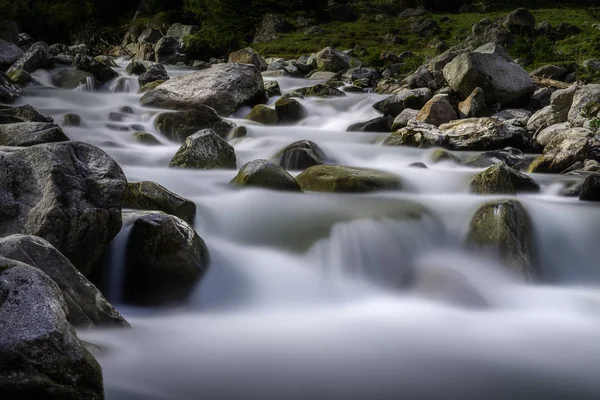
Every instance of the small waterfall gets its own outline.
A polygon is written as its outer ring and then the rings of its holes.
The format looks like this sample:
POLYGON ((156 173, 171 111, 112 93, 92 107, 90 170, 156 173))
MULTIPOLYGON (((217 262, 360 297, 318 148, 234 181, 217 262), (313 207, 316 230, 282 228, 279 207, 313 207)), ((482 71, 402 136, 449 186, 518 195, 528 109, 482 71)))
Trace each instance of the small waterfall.
POLYGON ((92 92, 95 91, 96 87, 94 78, 90 76, 86 77, 86 82, 79 85, 75 90, 80 91, 88 92, 92 92))
POLYGON ((118 235, 112 241, 110 250, 109 265, 107 269, 106 287, 105 294, 107 299, 114 304, 120 304, 122 299, 122 294, 125 276, 125 263, 127 240, 131 231, 132 224, 128 223, 124 223, 122 228, 118 235))
POLYGON ((136 93, 139 89, 139 85, 136 80, 130 77, 125 76, 121 76, 114 81, 109 88, 110 92, 115 93, 136 93))

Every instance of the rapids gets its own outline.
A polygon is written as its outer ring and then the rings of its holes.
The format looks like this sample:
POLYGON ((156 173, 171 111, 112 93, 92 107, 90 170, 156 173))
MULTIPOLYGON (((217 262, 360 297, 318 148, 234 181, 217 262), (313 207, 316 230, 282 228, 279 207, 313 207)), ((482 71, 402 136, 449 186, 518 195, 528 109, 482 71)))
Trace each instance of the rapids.
MULTIPOLYGON (((59 123, 65 113, 76 113, 82 117, 83 126, 63 128, 70 139, 88 142, 103 149, 121 165, 130 181, 152 180, 197 203, 196 229, 211 249, 211 268, 185 306, 175 309, 140 309, 118 304, 126 229, 114 241, 109 259, 110 282, 104 291, 134 327, 130 330, 80 331, 80 337, 104 349, 95 355, 103 367, 107 400, 158 399, 221 399, 226 400, 341 399, 348 400, 431 399, 600 399, 600 381, 597 377, 600 360, 600 245, 600 209, 594 205, 556 196, 566 179, 559 176, 533 176, 542 187, 541 194, 519 196, 533 220, 537 250, 547 282, 543 285, 523 285, 500 265, 492 254, 471 254, 462 248, 470 219, 479 205, 496 197, 468 195, 469 180, 480 170, 449 163, 432 164, 429 150, 374 145, 384 134, 345 131, 349 125, 379 116, 371 106, 383 97, 376 94, 349 94, 344 98, 300 101, 310 110, 310 117, 295 126, 266 127, 248 124, 249 136, 233 141, 239 165, 258 158, 271 158, 277 151, 296 140, 309 139, 319 144, 328 156, 340 164, 381 169, 400 175, 405 185, 403 191, 354 195, 309 193, 297 194, 254 189, 237 190, 227 185, 235 172, 168 169, 168 162, 180 146, 159 135, 152 126, 157 111, 140 107, 137 78, 127 76, 121 63, 119 79, 100 88, 69 91, 53 87, 47 71, 37 71, 34 76, 42 85, 28 87, 19 102, 47 111, 59 123), (150 147, 135 143, 131 134, 140 128, 157 136, 164 146, 150 147), (119 122, 109 121, 109 115, 127 105, 135 111, 119 122), (427 211, 422 218, 406 219, 401 216, 416 204, 427 211), (126 132, 107 128, 107 123, 123 127, 139 126, 126 132), (430 169, 410 168, 409 163, 424 161, 430 169), (402 283, 409 274, 415 281, 409 288, 402 283)), ((283 91, 319 83, 287 78, 278 80, 283 91)), ((169 68, 170 77, 189 72, 181 68, 169 68)), ((239 110, 232 118, 238 125, 247 110, 239 110)))

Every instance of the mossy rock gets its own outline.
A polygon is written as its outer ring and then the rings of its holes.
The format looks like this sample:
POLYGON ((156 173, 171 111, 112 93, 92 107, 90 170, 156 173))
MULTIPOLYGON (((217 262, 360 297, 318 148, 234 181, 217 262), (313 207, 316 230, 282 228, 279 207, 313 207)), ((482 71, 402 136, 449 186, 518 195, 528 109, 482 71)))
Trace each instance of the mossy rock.
POLYGON ((94 58, 94 60, 99 62, 109 67, 117 68, 118 66, 115 62, 113 58, 109 56, 103 55, 99 55, 94 58))
POLYGON ((274 160, 277 160, 280 166, 288 170, 304 170, 312 166, 324 164, 328 158, 321 148, 314 142, 307 140, 301 140, 293 143, 283 149, 274 156, 274 160))
POLYGON ((368 169, 329 165, 317 165, 307 169, 296 178, 301 187, 304 191, 327 192, 358 193, 382 190, 397 190, 402 187, 400 179, 398 176, 383 171, 368 169))
POLYGON ((259 123, 265 125, 273 125, 277 124, 278 120, 278 115, 275 109, 263 104, 255 105, 248 115, 245 116, 245 119, 259 123))
POLYGON ((457 163, 460 163, 461 161, 458 157, 449 152, 445 150, 441 149, 437 148, 439 149, 436 149, 431 153, 430 158, 433 163, 437 163, 445 161, 449 161, 457 163))
POLYGON ((307 111, 305 107, 296 100, 292 98, 281 98, 276 101, 274 106, 276 111, 277 118, 280 123, 294 123, 299 121, 306 117, 307 111))
POLYGON ((27 72, 22 69, 10 69, 7 73, 8 78, 13 82, 20 85, 24 85, 33 81, 33 79, 31 75, 27 72))
POLYGON ((238 126, 231 130, 231 131, 228 135, 228 140, 240 139, 246 137, 248 133, 248 131, 247 127, 243 126, 238 126))
POLYGON ((206 129, 189 136, 170 162, 170 167, 182 168, 205 169, 237 169, 235 149, 211 129, 206 129))
POLYGON ((90 80, 96 84, 97 80, 92 73, 76 69, 70 68, 66 68, 56 71, 52 76, 52 80, 55 85, 60 88, 65 89, 71 90, 76 88, 81 85, 85 85, 90 80))
POLYGON ((552 163, 552 161, 546 157, 542 155, 533 160, 528 167, 527 172, 532 173, 545 173, 549 172, 549 167, 552 163))
POLYGON ((345 97, 346 93, 334 87, 327 84, 319 84, 317 85, 298 89, 293 92, 292 95, 299 94, 303 97, 320 97, 324 98, 337 97, 345 97))
POLYGON ((303 192, 295 178, 288 173, 285 169, 270 161, 266 160, 254 160, 244 165, 230 183, 242 187, 250 186, 282 191, 303 192))
POLYGON ((525 208, 517 200, 502 200, 484 204, 477 211, 472 219, 467 239, 467 245, 472 248, 483 249, 499 256, 502 261, 506 263, 508 267, 520 274, 527 281, 535 280, 540 274, 537 263, 533 238, 533 229, 531 220, 525 208))
POLYGON ((68 113, 63 116, 62 123, 63 126, 76 127, 82 126, 81 125, 81 118, 78 114, 68 113))
POLYGON ((203 129, 210 129, 214 131, 221 137, 226 137, 235 126, 233 122, 220 117, 213 108, 205 105, 199 105, 192 110, 173 112, 164 112, 158 115, 154 122, 154 128, 169 139, 178 142, 182 142, 191 135, 203 129))
POLYGON ((153 135, 147 132, 136 132, 132 134, 135 141, 136 142, 140 144, 151 146, 156 146, 161 145, 161 142, 153 135))
POLYGON ((157 183, 149 181, 141 181, 143 182, 128 183, 122 202, 122 207, 141 210, 155 210, 162 211, 168 214, 174 215, 184 220, 189 223, 193 223, 196 212, 196 207, 195 203, 172 192, 157 183))
POLYGON ((138 94, 140 94, 148 92, 154 89, 166 81, 164 80, 159 80, 155 81, 147 83, 140 88, 138 92, 138 94))
POLYGON ((471 183, 470 186, 472 192, 483 195, 500 194, 508 194, 515 195, 519 192, 539 192, 541 187, 530 177, 503 164, 499 164, 490 167, 476 176, 471 183))

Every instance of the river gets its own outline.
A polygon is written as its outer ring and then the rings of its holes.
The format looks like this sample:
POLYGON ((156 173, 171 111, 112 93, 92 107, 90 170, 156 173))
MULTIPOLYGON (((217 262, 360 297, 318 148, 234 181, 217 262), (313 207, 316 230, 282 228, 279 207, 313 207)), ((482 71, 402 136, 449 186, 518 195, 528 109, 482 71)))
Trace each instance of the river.
MULTIPOLYGON (((43 86, 28 86, 19 102, 44 110, 60 122, 65 113, 76 113, 82 117, 83 126, 63 128, 72 140, 84 141, 102 148, 121 165, 129 181, 152 180, 197 203, 196 230, 208 245, 213 260, 208 273, 185 305, 176 309, 140 309, 118 304, 124 233, 115 238, 110 256, 111 286, 105 292, 134 327, 129 330, 79 331, 80 337, 103 348, 96 356, 104 371, 106 397, 110 400, 165 399, 242 400, 325 399, 364 400, 414 399, 600 399, 600 292, 599 207, 557 195, 566 178, 555 175, 533 175, 542 188, 541 194, 518 196, 531 216, 544 284, 526 285, 510 274, 492 255, 467 253, 463 245, 472 214, 482 203, 499 197, 468 194, 469 180, 481 170, 446 162, 434 164, 430 160, 431 150, 375 145, 385 134, 345 131, 349 125, 379 116, 371 105, 385 97, 375 94, 348 94, 347 98, 300 100, 309 110, 310 117, 294 126, 267 127, 248 124, 249 136, 233 141, 239 166, 254 159, 269 158, 291 142, 306 139, 316 142, 337 164, 381 169, 401 176, 404 190, 366 194, 287 193, 255 189, 239 190, 227 185, 236 172, 171 169, 167 164, 180 145, 168 141, 152 128, 156 111, 140 107, 136 77, 127 77, 122 64, 119 70, 127 84, 110 83, 94 91, 53 89, 47 71, 37 71, 34 76, 43 86), (156 134, 164 146, 150 147, 135 143, 131 133, 107 128, 107 124, 130 126, 156 134), (428 211, 418 219, 397 218, 405 208, 416 202, 428 211), (109 121, 109 113, 129 105, 135 113, 123 115, 121 122, 109 121), (426 163, 430 169, 408 167, 417 160, 426 163), (406 274, 413 276, 415 284, 406 287, 406 274), (125 87, 128 92, 113 92, 116 86, 125 87)), ((278 80, 283 91, 318 83, 284 77, 278 80)), ((168 68, 170 77, 190 72, 181 68, 168 68)), ((231 117, 239 125, 246 108, 231 117)))

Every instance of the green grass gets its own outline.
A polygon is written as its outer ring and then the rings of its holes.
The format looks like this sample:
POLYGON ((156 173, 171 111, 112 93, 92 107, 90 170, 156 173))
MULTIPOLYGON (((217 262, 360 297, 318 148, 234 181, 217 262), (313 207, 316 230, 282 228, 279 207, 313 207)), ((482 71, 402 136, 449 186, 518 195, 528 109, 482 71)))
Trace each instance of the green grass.
MULTIPOLYGON (((358 45, 367 49, 367 54, 359 57, 362 61, 373 64, 383 50, 398 53, 405 51, 411 51, 421 58, 434 56, 436 51, 427 46, 433 37, 421 37, 413 33, 410 27, 410 20, 400 20, 387 11, 390 17, 381 22, 375 22, 375 15, 387 10, 385 6, 386 2, 382 1, 380 7, 377 3, 365 11, 361 18, 354 22, 334 22, 322 25, 324 32, 320 34, 306 35, 300 30, 286 34, 271 42, 252 45, 255 49, 265 56, 289 58, 294 58, 300 55, 316 52, 327 46, 333 46, 340 49, 350 49, 358 45), (384 44, 382 40, 385 34, 396 34, 402 41, 398 44, 384 44)), ((600 11, 587 8, 551 6, 547 6, 532 10, 538 22, 549 21, 553 27, 563 22, 568 22, 578 27, 583 32, 572 37, 556 42, 541 38, 530 41, 519 39, 513 48, 509 49, 513 57, 526 59, 526 68, 531 70, 541 65, 551 63, 565 63, 571 61, 579 62, 589 59, 600 58, 600 31, 591 25, 600 23, 600 11)), ((429 14, 428 16, 438 21, 443 17, 450 17, 449 23, 438 23, 443 30, 439 37, 451 46, 459 43, 471 34, 472 25, 486 17, 492 20, 498 20, 516 7, 511 7, 506 9, 487 13, 429 14)))

